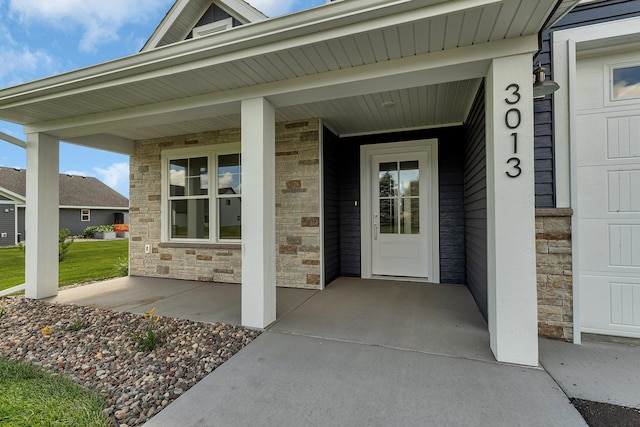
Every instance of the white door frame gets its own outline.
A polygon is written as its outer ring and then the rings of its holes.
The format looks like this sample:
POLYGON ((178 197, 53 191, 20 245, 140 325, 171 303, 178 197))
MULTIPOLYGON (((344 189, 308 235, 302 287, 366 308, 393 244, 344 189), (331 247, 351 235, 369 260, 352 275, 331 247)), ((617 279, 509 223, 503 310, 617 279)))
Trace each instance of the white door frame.
POLYGON ((561 87, 554 95, 554 121, 555 147, 554 164, 556 187, 556 204, 558 208, 573 207, 572 226, 572 264, 573 296, 573 343, 581 344, 581 326, 579 265, 580 237, 577 232, 579 228, 577 197, 577 163, 576 152, 578 142, 576 136, 576 69, 578 52, 584 50, 606 49, 621 43, 640 41, 640 16, 553 32, 553 78, 561 87))
POLYGON ((438 163, 438 140, 434 138, 412 141, 407 141, 364 145, 360 146, 360 170, 361 232, 361 278, 373 278, 372 273, 372 226, 370 213, 372 200, 371 165, 373 156, 383 154, 394 154, 419 151, 429 151, 431 162, 428 166, 431 174, 431 184, 428 216, 429 216, 427 227, 431 230, 431 235, 436 237, 430 242, 433 271, 429 282, 439 283, 440 277, 440 263, 439 248, 440 244, 439 233, 439 196, 438 163))

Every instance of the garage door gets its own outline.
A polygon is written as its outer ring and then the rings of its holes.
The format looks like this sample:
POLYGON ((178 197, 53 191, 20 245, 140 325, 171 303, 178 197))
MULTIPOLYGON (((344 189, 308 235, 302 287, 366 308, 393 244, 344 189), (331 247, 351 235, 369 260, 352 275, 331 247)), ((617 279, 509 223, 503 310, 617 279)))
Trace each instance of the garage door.
POLYGON ((583 332, 635 337, 640 337, 640 52, 579 59, 577 65, 576 99, 577 171, 577 255, 579 276, 581 325, 583 332))

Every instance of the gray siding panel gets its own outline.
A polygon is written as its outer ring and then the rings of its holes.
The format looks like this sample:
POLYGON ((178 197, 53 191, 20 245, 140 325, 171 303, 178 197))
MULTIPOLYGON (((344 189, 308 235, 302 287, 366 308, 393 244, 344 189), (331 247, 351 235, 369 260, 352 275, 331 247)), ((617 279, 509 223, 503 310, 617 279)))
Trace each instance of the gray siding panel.
POLYGON ((0 202, 0 247, 15 245, 16 237, 16 215, 15 211, 16 207, 14 203, 8 203, 0 202), (6 237, 1 237, 5 234, 6 232, 6 237))
MULTIPOLYGON (((548 96, 543 99, 534 100, 535 168, 536 192, 535 207, 555 207, 555 188, 553 160, 554 152, 553 96, 548 96)), ((539 62, 545 67, 549 78, 553 79, 553 70, 551 62, 552 54, 552 35, 554 31, 598 23, 607 22, 636 16, 640 16, 640 0, 606 0, 585 4, 577 7, 549 30, 543 33, 541 49, 534 59, 534 63, 539 62)))
POLYGON ((466 146, 464 152, 464 234, 466 269, 466 282, 483 316, 487 319, 487 212, 486 189, 486 147, 485 124, 485 106, 484 85, 482 85, 471 110, 466 125, 466 146))
POLYGON ((90 209, 90 221, 81 221, 80 213, 82 209, 60 209, 59 228, 68 228, 72 236, 82 234, 86 227, 91 226, 106 225, 110 225, 114 224, 115 212, 126 213, 126 211, 114 210, 90 209))

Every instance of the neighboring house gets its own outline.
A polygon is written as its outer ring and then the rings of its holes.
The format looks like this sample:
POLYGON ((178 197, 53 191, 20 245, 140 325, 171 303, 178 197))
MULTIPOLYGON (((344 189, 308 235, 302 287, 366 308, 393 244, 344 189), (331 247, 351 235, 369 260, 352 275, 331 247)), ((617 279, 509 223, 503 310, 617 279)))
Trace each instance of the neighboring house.
MULTIPOLYGON (((59 229, 65 228, 69 229, 71 235, 80 235, 89 225, 104 225, 129 222, 128 206, 128 199, 95 178, 73 175, 59 174, 59 229)), ((10 246, 24 240, 28 237, 25 230, 26 180, 26 170, 13 168, 0 167, 0 246, 10 246)))
MULTIPOLYGON (((625 248, 639 246, 636 191, 637 107, 635 95, 605 99, 606 81, 588 80, 608 67, 595 65, 581 71, 599 55, 618 55, 610 63, 634 65, 640 29, 634 19, 639 2, 598 1, 578 6, 579 0, 384 1, 380 0, 345 0, 269 20, 240 0, 178 0, 139 54, 0 91, 0 119, 23 124, 28 137, 27 154, 33 163, 31 201, 38 207, 30 226, 38 229, 52 203, 46 196, 55 186, 59 139, 131 155, 131 217, 130 270, 131 275, 242 283, 242 324, 261 329, 275 320, 275 286, 321 289, 340 276, 467 284, 488 323, 491 348, 499 361, 528 365, 538 364, 538 333, 579 341, 582 330, 638 336, 638 262, 625 248), (535 124, 532 77, 535 54, 562 86, 557 95, 535 102, 535 124), (581 299, 597 261, 613 271, 597 302, 585 303, 581 299), (589 312, 608 313, 609 294, 626 329, 590 327, 579 320, 589 312), (595 231, 589 227, 592 212, 581 204, 589 195, 591 206, 615 208, 618 216, 595 231), (593 164, 585 153, 597 153, 616 165, 596 177, 585 173, 593 164), (625 183, 615 195, 602 193, 618 182, 625 183), (583 31, 571 27, 613 20, 583 31), (605 150, 603 129, 609 129, 611 142, 605 150), (581 120, 582 113, 597 116, 599 121, 581 120), (588 188, 609 178, 609 187, 588 188), (594 250, 609 247, 612 255, 594 250), (587 104, 600 99, 602 106, 587 104)), ((54 236, 39 235, 36 244, 46 249, 27 255, 37 268, 27 279, 27 296, 40 299, 57 293, 57 286, 42 279, 57 269, 54 236)))

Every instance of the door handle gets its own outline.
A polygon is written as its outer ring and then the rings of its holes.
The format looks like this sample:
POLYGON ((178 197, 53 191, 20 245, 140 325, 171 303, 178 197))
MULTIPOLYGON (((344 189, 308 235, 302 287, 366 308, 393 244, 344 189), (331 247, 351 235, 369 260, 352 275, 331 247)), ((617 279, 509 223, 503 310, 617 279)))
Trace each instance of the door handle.
POLYGON ((372 224, 374 225, 374 240, 377 240, 378 230, 378 224, 376 223, 372 224))

